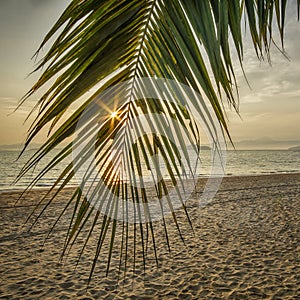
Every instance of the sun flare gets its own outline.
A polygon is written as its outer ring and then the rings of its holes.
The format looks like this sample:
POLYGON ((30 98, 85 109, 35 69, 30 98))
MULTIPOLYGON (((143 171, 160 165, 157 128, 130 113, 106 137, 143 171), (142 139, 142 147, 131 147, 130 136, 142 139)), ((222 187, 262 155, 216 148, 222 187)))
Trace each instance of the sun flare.
POLYGON ((116 118, 118 114, 117 111, 113 111, 111 114, 111 118, 116 118))

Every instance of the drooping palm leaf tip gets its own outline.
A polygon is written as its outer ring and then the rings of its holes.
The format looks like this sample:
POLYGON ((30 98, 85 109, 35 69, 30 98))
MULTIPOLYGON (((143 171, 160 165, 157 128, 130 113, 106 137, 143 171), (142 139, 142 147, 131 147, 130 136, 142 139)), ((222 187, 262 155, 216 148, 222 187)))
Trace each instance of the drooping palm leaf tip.
MULTIPOLYGON (((179 169, 184 155, 187 164, 187 169, 191 168, 188 155, 178 153, 179 145, 185 153, 185 141, 174 127, 170 132, 173 142, 165 138, 164 132, 169 125, 165 118, 170 115, 188 132, 187 139, 196 146, 194 150, 199 154, 200 130, 180 98, 168 90, 172 95, 173 102, 160 101, 156 98, 142 97, 154 89, 158 96, 164 96, 156 85, 156 81, 148 81, 147 85, 141 86, 139 78, 165 78, 184 84, 208 99, 218 121, 229 137, 222 101, 222 94, 237 111, 236 82, 231 56, 235 51, 242 66, 243 52, 242 25, 244 17, 251 34, 253 45, 258 57, 268 56, 272 40, 273 23, 277 25, 283 42, 287 1, 256 0, 233 1, 229 0, 177 1, 161 0, 155 1, 73 0, 46 36, 36 54, 47 44, 52 36, 56 38, 50 49, 37 65, 35 71, 43 70, 42 75, 21 102, 42 88, 47 88, 31 113, 36 115, 28 133, 25 147, 46 127, 49 131, 48 139, 20 171, 20 178, 64 142, 74 138, 75 131, 79 128, 80 136, 62 148, 32 182, 29 188, 35 185, 41 177, 73 155, 72 162, 69 162, 48 193, 52 192, 50 198, 44 197, 39 204, 43 208, 38 219, 56 196, 74 177, 85 164, 90 164, 90 156, 95 155, 96 167, 91 167, 61 213, 55 225, 65 212, 72 210, 70 226, 67 235, 64 252, 71 248, 80 234, 86 238, 79 255, 81 256, 96 234, 95 253, 91 274, 101 253, 107 254, 107 273, 113 256, 113 249, 117 247, 119 255, 119 266, 126 271, 130 262, 134 265, 140 256, 145 268, 147 252, 151 248, 158 264, 156 244, 156 224, 148 210, 151 200, 143 179, 146 169, 152 177, 158 202, 164 195, 171 212, 171 218, 180 236, 184 240, 176 214, 172 209, 172 199, 168 197, 169 187, 179 185, 184 176, 179 169), (133 202, 142 205, 143 212, 135 210, 134 222, 128 222, 128 207, 118 207, 120 198, 126 203, 133 202), (148 115, 155 116, 145 121, 152 131, 152 135, 140 135, 146 123, 135 121, 138 115, 148 115), (96 182, 90 183, 95 171, 105 184, 109 192, 96 182), (79 124, 88 109, 86 126, 79 124), (100 113, 93 110, 94 101, 102 109, 100 113), (88 200, 89 195, 98 196, 95 204, 88 200), (130 185, 124 179, 123 175, 131 180, 140 184, 130 185), (89 139, 93 134, 92 126, 98 126, 96 136, 89 139), (161 163, 165 164, 166 174, 160 174, 161 163), (116 217, 117 211, 124 212, 122 221, 116 217), (90 187, 88 197, 83 191, 89 182, 90 187), (121 176, 120 169, 129 171, 121 176), (116 235, 121 235, 121 240, 116 241, 116 235), (234 43, 230 48, 229 37, 234 43), (135 143, 129 147, 130 142, 135 139, 135 143), (152 159, 159 154, 161 159, 152 159), (107 199, 105 208, 102 199, 107 199)), ((171 250, 167 222, 162 211, 161 222, 167 246, 171 250)), ((178 191, 185 216, 190 223, 184 199, 178 191)), ((195 100, 193 105, 200 110, 206 108, 195 100)))

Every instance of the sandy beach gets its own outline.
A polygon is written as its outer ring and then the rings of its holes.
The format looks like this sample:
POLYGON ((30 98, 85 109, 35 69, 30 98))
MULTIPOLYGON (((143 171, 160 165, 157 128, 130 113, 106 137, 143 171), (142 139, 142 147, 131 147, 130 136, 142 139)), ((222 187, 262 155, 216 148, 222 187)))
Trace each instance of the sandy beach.
MULTIPOLYGON (((142 263, 137 263, 134 275, 130 267, 124 279, 122 274, 118 282, 118 256, 113 256, 109 276, 105 277, 106 265, 106 254, 101 255, 88 290, 87 283, 93 257, 96 237, 91 242, 77 267, 75 266, 84 236, 80 237, 65 261, 59 261, 69 220, 68 213, 61 221, 43 248, 44 238, 72 191, 67 189, 62 192, 29 234, 26 230, 30 224, 23 226, 26 219, 37 201, 41 199, 42 191, 32 191, 14 207, 13 206, 20 193, 15 191, 0 193, 1 228, 0 239, 0 299, 154 299, 300 299, 300 174, 275 175, 232 177, 224 178, 221 187, 211 203, 201 208, 191 204, 188 211, 194 226, 194 234, 186 223, 181 225, 186 245, 177 236, 175 226, 170 225, 171 253, 168 253, 163 234, 156 236, 158 254, 159 268, 157 268, 149 245, 149 257, 144 275, 142 263)), ((116 240, 116 251, 119 244, 116 240)), ((141 255, 137 251, 137 259, 141 255)))

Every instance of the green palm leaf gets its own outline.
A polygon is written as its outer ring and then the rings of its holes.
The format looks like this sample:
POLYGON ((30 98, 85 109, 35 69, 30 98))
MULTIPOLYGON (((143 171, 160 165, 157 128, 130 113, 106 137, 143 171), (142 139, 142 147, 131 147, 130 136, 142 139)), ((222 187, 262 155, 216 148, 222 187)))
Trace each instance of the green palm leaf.
MULTIPOLYGON (((69 163, 46 196, 38 203, 46 209, 53 199, 45 199, 54 188, 59 187, 54 196, 66 186, 81 169, 85 169, 80 185, 68 203, 64 211, 72 206, 74 210, 66 240, 64 253, 74 244, 80 234, 86 234, 86 241, 82 247, 81 256, 92 234, 98 234, 95 256, 92 266, 92 273, 106 241, 108 239, 107 266, 108 273, 117 234, 121 234, 119 266, 127 270, 129 249, 133 249, 133 265, 137 261, 138 240, 141 241, 142 260, 145 268, 148 243, 152 241, 155 259, 158 263, 155 239, 154 217, 151 213, 153 190, 159 207, 167 245, 170 250, 170 241, 164 213, 168 210, 180 236, 184 240, 174 207, 171 187, 179 200, 188 222, 192 225, 185 205, 184 180, 188 172, 193 172, 193 164, 190 160, 186 145, 192 143, 195 154, 199 157, 200 132, 197 121, 189 109, 193 107, 215 137, 218 125, 229 135, 222 103, 222 94, 238 110, 235 94, 236 81, 231 57, 230 36, 241 64, 243 56, 243 46, 241 25, 243 13, 247 20, 255 50, 260 58, 265 52, 268 57, 272 38, 273 13, 283 42, 286 1, 256 0, 231 1, 215 0, 194 1, 140 0, 123 1, 101 0, 73 0, 47 35, 36 53, 56 34, 56 39, 48 52, 38 64, 35 70, 45 69, 37 82, 23 99, 22 103, 39 89, 46 88, 44 94, 35 105, 38 112, 30 128, 24 149, 46 127, 49 131, 48 139, 20 171, 20 178, 64 141, 73 140, 58 153, 32 183, 32 187, 47 172, 73 154, 73 162, 69 163), (182 92, 165 80, 163 89, 155 78, 164 78, 181 83, 207 98, 209 103, 191 94, 181 98, 182 92), (152 195, 146 185, 146 172, 152 179, 152 195), (145 126, 149 128, 153 135, 144 135, 145 126), (160 166, 163 162, 167 175, 161 173, 160 166), (129 243, 132 230, 134 235, 133 245, 129 243), (109 114, 116 110, 119 114, 114 118, 109 114), (148 78, 146 85, 141 83, 141 78, 148 78), (171 102, 160 100, 167 96, 171 98, 171 102), (185 136, 180 132, 179 127, 183 128, 185 136), (184 160, 186 168, 182 174, 184 160), (134 210, 129 210, 132 203, 134 210)), ((217 137, 213 142, 218 145, 217 137)))

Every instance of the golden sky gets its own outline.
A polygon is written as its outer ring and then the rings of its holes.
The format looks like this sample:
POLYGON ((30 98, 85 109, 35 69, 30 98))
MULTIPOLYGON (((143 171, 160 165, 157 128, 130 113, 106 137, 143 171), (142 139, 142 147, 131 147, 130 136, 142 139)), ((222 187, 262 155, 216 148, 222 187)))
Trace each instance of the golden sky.
MULTIPOLYGON (((245 38, 244 66, 251 90, 247 84, 237 64, 237 76, 240 89, 240 112, 241 118, 228 109, 228 119, 232 137, 235 141, 251 139, 270 138, 276 140, 300 140, 300 44, 300 23, 297 22, 295 1, 291 1, 288 11, 287 18, 285 42, 285 49, 290 59, 288 60, 274 48, 272 52, 272 67, 266 61, 260 62, 257 58, 248 37, 245 38)), ((21 109, 13 113, 14 109, 17 105, 19 100, 30 88, 39 74, 27 76, 34 68, 34 61, 30 59, 38 47, 44 36, 70 1, 63 0, 0 0, 0 37, 1 41, 0 54, 1 67, 0 72, 0 144, 12 144, 24 141, 29 123, 23 124, 26 116, 37 99, 38 95, 33 96, 21 109)), ((47 48, 41 54, 46 53, 47 48)), ((37 142, 41 141, 42 137, 37 142)))

